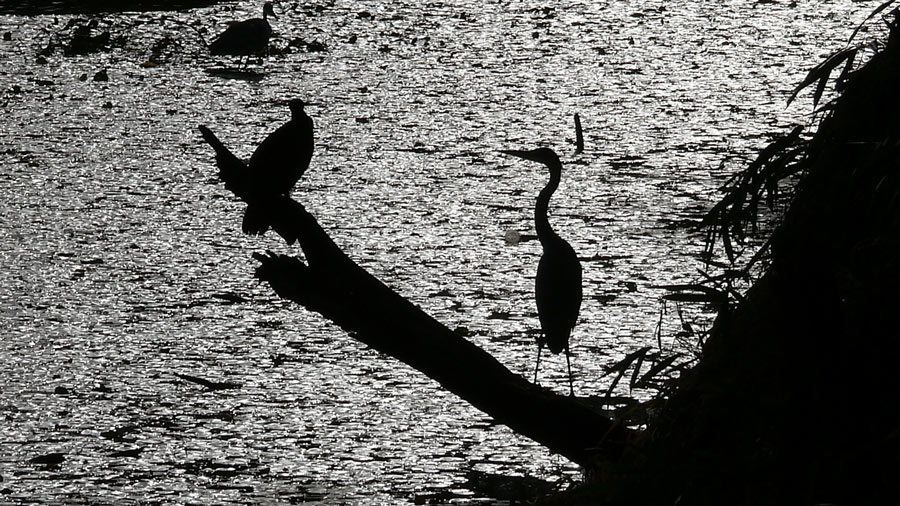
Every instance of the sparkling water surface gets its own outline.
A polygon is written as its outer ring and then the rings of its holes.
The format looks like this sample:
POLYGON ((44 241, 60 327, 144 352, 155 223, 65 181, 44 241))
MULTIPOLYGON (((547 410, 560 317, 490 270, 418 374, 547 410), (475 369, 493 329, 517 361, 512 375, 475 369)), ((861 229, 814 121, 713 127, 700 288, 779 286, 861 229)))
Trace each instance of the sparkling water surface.
MULTIPOLYGON (((248 157, 261 139, 290 116, 283 100, 302 96, 316 125, 316 155, 294 193, 354 260, 451 328, 464 327, 471 339, 521 375, 533 374, 537 321, 532 289, 541 246, 534 239, 508 245, 507 231, 533 235, 533 204, 548 175, 541 166, 502 155, 498 150, 553 147, 564 161, 563 183, 551 202, 551 223, 583 258, 585 298, 572 342, 576 392, 602 396, 610 382, 603 369, 641 346, 654 345, 661 285, 694 281, 703 235, 682 226, 709 206, 726 177, 774 134, 808 120, 808 94, 786 109, 786 98, 812 65, 841 45, 877 3, 844 1, 617 1, 335 2, 279 2, 272 45, 278 50, 261 65, 251 62, 256 80, 207 72, 214 67, 238 68, 237 61, 206 56, 195 28, 210 38, 229 21, 261 15, 260 2, 227 2, 191 11, 110 14, 97 19, 120 40, 111 51, 77 56, 37 55, 75 15, 0 16, 0 85, 0 315, 0 503, 185 504, 330 504, 477 503, 491 499, 469 481, 470 471, 534 477, 562 487, 580 477, 576 466, 502 427, 415 371, 356 342, 322 318, 284 301, 253 279, 252 251, 298 252, 272 235, 254 239, 240 234, 242 206, 216 181, 212 150, 202 141, 196 126, 205 123, 239 156, 248 157), (175 373, 240 384, 239 388, 211 392, 178 378, 175 373), (171 40, 162 65, 144 66, 155 43, 171 40), (586 151, 575 155, 573 119, 578 112, 584 127, 586 151), (28 461, 53 452, 65 456, 57 466, 28 461), (92 80, 105 68, 109 81, 92 80)), ((562 393, 567 390, 565 359, 544 354, 540 382, 562 393)), ((670 314, 664 319, 663 346, 672 349, 679 320, 670 314)))

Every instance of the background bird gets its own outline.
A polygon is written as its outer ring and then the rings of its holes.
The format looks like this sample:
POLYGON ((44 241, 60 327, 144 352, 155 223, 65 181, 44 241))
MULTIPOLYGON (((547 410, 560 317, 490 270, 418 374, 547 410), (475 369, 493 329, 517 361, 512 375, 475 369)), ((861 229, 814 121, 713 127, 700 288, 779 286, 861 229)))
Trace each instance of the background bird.
POLYGON ((207 127, 201 125, 200 130, 206 140, 216 151, 216 161, 220 171, 232 177, 225 179, 238 179, 249 194, 250 200, 243 219, 242 229, 246 234, 260 235, 269 229, 269 222, 262 205, 266 200, 276 196, 287 196, 308 168, 314 148, 314 127, 312 119, 305 113, 305 102, 300 99, 294 99, 289 102, 291 119, 266 137, 257 148, 246 165, 230 152, 207 127))
POLYGON ((211 55, 223 55, 246 56, 248 60, 244 63, 246 67, 250 55, 261 55, 265 53, 268 47, 268 41, 272 34, 272 29, 268 21, 268 16, 278 19, 274 12, 274 8, 272 2, 266 2, 263 7, 263 17, 250 19, 238 22, 234 22, 209 45, 211 55))
POLYGON ((579 315, 582 298, 582 271, 580 262, 572 246, 553 231, 548 219, 548 209, 550 198, 558 187, 561 179, 562 165, 556 153, 548 148, 540 148, 528 151, 504 150, 503 153, 544 164, 550 170, 550 180, 539 194, 535 209, 535 226, 543 251, 538 267, 535 283, 535 298, 542 332, 538 340, 539 349, 535 372, 535 384, 537 380, 541 351, 545 344, 554 355, 565 351, 569 378, 570 394, 574 396, 569 347, 570 337, 579 315))

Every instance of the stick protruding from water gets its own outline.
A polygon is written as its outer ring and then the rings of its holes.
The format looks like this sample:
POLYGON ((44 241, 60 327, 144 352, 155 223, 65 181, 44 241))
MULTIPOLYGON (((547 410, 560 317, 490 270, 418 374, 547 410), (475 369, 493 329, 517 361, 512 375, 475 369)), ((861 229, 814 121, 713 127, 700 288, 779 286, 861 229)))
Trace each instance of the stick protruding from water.
POLYGON ((579 114, 577 112, 574 117, 576 136, 576 147, 575 154, 579 154, 583 152, 584 148, 584 142, 582 128, 579 114))

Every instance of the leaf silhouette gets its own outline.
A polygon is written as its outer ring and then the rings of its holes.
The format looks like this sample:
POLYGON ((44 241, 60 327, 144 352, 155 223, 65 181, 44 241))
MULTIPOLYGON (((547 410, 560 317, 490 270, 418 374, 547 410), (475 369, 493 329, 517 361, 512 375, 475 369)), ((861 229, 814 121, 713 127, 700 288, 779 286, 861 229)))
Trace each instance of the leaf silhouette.
POLYGON ((848 41, 848 45, 854 39, 857 34, 866 23, 879 13, 895 2, 897 0, 888 0, 880 5, 867 16, 865 20, 861 23, 857 27, 852 33, 848 41))
POLYGON ((651 346, 646 346, 626 355, 623 359, 607 369, 607 374, 613 372, 618 372, 618 373, 609 387, 606 393, 606 398, 608 399, 618 383, 622 378, 630 365, 640 357, 642 357, 653 348, 651 346))
POLYGON ((645 373, 636 384, 636 386, 641 386, 650 382, 654 377, 672 364, 681 354, 675 354, 658 362, 645 373))
MULTIPOLYGON (((833 69, 849 58, 854 57, 859 49, 856 47, 842 49, 831 55, 822 62, 809 71, 806 77, 793 91, 787 102, 787 106, 795 99, 798 93, 814 82, 821 80, 827 81, 833 69)), ((820 87, 825 87, 820 82, 820 87)))

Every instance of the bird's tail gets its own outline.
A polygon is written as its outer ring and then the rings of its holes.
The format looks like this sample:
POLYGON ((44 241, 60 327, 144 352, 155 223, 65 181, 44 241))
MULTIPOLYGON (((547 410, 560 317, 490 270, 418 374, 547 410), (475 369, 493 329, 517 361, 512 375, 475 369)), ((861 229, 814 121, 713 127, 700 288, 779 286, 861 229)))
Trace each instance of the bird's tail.
POLYGON ((548 332, 544 335, 543 344, 539 340, 539 345, 542 344, 546 345, 549 350, 554 354, 558 354, 567 348, 571 330, 561 331, 554 331, 548 332))
POLYGON ((203 125, 199 125, 199 129, 204 139, 216 152, 216 164, 220 171, 220 175, 224 180, 228 181, 232 180, 246 170, 246 165, 229 150, 215 135, 210 129, 203 125))

